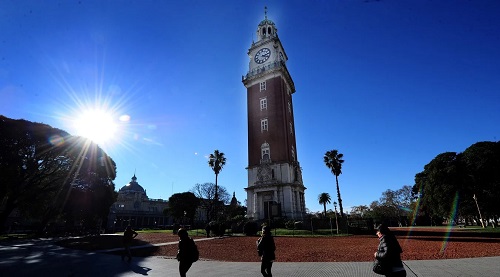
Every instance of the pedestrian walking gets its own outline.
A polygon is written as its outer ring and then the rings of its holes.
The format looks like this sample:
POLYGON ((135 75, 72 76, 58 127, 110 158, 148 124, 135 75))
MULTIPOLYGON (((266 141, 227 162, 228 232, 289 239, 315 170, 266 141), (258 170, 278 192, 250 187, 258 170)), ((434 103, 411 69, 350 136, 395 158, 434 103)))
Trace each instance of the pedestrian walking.
POLYGON ((124 230, 123 240, 124 250, 122 254, 122 259, 123 261, 126 255, 128 257, 128 261, 130 262, 132 257, 130 247, 134 238, 139 234, 133 230, 130 225, 128 226, 127 226, 125 232, 124 230))
POLYGON ((262 235, 257 241, 257 245, 258 255, 261 256, 261 272, 264 277, 272 277, 272 273, 271 271, 273 263, 275 259, 275 252, 276 248, 275 245, 274 240, 271 233, 271 228, 268 226, 264 226, 262 229, 262 235))
POLYGON ((379 274, 384 275, 387 277, 406 277, 406 273, 400 256, 403 251, 395 236, 386 225, 382 224, 376 228, 377 232, 376 233, 379 239, 379 245, 377 250, 374 254, 375 259, 374 266, 374 271, 379 274))
POLYGON ((189 237, 186 229, 181 228, 177 231, 179 238, 177 258, 179 262, 179 272, 181 277, 186 277, 187 271, 189 270, 193 263, 197 261, 199 257, 199 253, 197 247, 192 238, 189 237))

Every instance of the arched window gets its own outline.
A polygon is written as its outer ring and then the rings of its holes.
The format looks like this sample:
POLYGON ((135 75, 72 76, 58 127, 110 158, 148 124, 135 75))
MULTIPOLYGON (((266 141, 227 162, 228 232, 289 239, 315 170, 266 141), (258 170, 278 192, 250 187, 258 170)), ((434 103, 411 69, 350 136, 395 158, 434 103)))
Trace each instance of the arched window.
POLYGON ((266 142, 264 142, 261 146, 261 159, 265 161, 270 161, 270 147, 268 143, 266 142))

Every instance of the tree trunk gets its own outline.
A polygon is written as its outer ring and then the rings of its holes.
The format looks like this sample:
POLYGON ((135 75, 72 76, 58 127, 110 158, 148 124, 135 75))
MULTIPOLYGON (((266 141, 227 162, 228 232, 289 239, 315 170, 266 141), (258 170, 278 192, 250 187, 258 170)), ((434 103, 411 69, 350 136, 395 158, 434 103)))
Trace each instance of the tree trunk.
POLYGON ((213 212, 212 219, 215 219, 217 222, 219 218, 218 217, 218 174, 216 174, 215 184, 215 188, 214 201, 212 206, 213 212))
POLYGON ((214 198, 217 203, 218 197, 218 174, 216 174, 215 187, 215 193, 214 198))
POLYGON ((8 217, 16 207, 15 202, 11 197, 8 197, 6 202, 4 208, 0 213, 0 231, 3 231, 5 223, 6 223, 8 217))
POLYGON ((338 177, 339 176, 335 175, 336 177, 336 183, 337 193, 339 204, 340 213, 342 218, 344 217, 344 215, 342 201, 340 193, 340 190, 338 182, 338 177))

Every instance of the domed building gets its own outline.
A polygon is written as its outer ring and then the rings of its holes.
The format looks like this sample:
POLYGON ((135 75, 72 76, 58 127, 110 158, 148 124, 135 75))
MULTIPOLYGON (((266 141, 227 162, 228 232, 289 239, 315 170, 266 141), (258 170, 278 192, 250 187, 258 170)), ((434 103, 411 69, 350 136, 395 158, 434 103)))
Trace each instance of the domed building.
POLYGON ((148 198, 146 191, 137 181, 137 177, 134 175, 129 183, 121 188, 118 192, 117 201, 111 206, 108 218, 108 229, 115 230, 121 230, 130 225, 135 228, 158 228, 172 224, 171 219, 163 214, 163 211, 168 207, 168 201, 161 199, 152 199, 148 198))

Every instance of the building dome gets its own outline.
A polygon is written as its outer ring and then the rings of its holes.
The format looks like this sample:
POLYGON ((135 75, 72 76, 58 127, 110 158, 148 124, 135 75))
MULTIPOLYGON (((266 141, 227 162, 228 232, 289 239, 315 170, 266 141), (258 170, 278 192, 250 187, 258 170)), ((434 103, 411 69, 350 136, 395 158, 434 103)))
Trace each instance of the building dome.
POLYGON ((265 7, 265 19, 260 22, 257 29, 257 33, 258 41, 263 40, 270 38, 277 38, 277 29, 275 23, 267 18, 267 7, 265 7))
POLYGON ((138 193, 146 195, 146 192, 142 186, 138 184, 136 176, 134 175, 129 183, 121 188, 119 191, 119 193, 138 193))
POLYGON ((267 15, 266 18, 260 22, 258 26, 261 27, 267 25, 275 26, 275 23, 267 18, 267 15))

